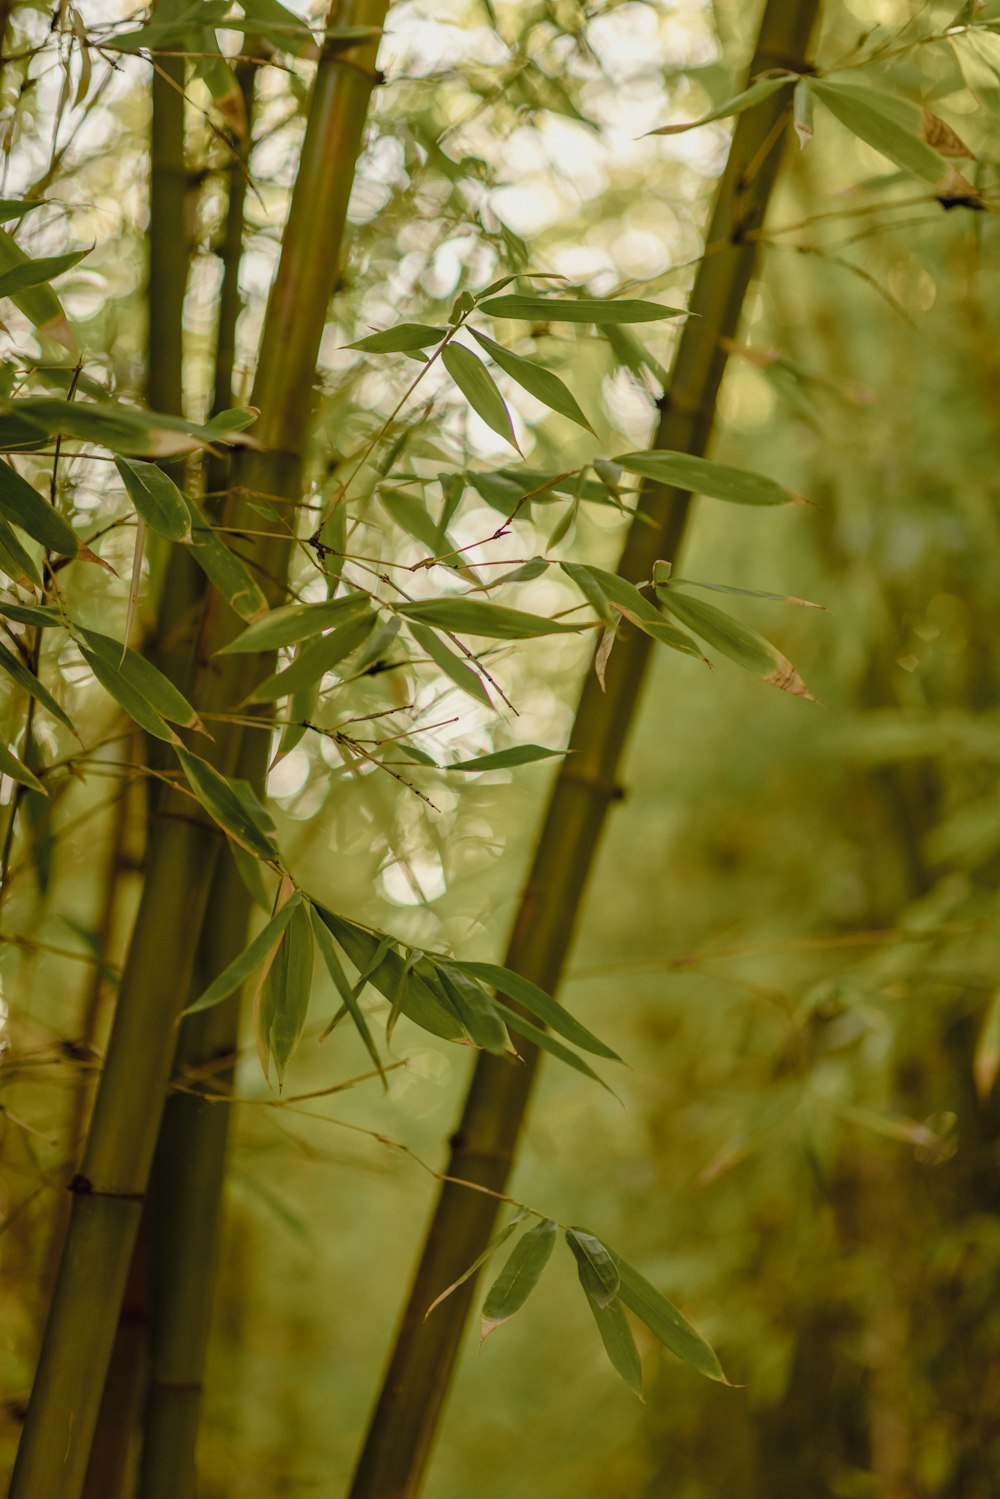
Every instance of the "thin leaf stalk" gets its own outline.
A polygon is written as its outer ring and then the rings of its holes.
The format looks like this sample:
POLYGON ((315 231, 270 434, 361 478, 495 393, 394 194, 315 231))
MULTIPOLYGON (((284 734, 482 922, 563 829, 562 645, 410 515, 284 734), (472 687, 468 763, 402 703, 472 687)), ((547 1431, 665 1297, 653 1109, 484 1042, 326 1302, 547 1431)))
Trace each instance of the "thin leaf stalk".
MULTIPOLYGON (((604 693, 591 671, 584 684, 567 754, 550 799, 503 963, 552 993, 559 985, 608 808, 619 798, 618 767, 636 710, 652 643, 646 635, 625 626, 607 664, 604 693)), ((497 1198, 446 1182, 440 1192, 350 1491, 350 1499, 412 1499, 419 1492, 443 1409, 476 1286, 472 1276, 426 1321, 426 1308, 482 1253, 494 1229, 497 1198)), ((756 260, 756 231, 762 224, 777 170, 785 99, 770 98, 740 117, 717 193, 706 242, 715 252, 702 258, 665 393, 654 446, 699 455, 706 453, 715 421, 717 396, 728 356, 723 342, 735 336, 756 260)), ((508 1180, 540 1056, 533 1047, 521 1047, 525 1065, 516 1068, 484 1052, 478 1057, 445 1173, 501 1194, 508 1180)), ((688 522, 691 496, 665 485, 646 483, 620 559, 619 574, 637 584, 650 578, 657 558, 675 559, 688 522)), ((767 0, 750 77, 772 67, 797 69, 803 66, 819 0, 767 0)))
MULTIPOLYGON (((176 1019, 191 987, 194 945, 203 923, 224 835, 177 789, 167 789, 156 811, 150 839, 145 882, 122 979, 112 1033, 83 1163, 73 1183, 74 1204, 9 1499, 35 1499, 42 1494, 79 1499, 96 1417, 146 1190, 174 1051, 176 1019)), ((239 461, 226 509, 226 522, 237 528, 250 515, 245 495, 262 490, 297 500, 314 371, 329 298, 336 278, 350 188, 374 77, 375 46, 370 41, 320 59, 300 165, 264 327, 253 402, 262 411, 255 435, 263 449, 239 461)), ((199 630, 196 705, 210 712, 225 712, 245 697, 266 664, 253 656, 229 658, 220 669, 208 665, 214 653, 239 625, 210 591, 199 630)), ((286 532, 277 531, 254 547, 254 560, 262 577, 280 581, 286 571, 291 546, 286 532)), ((386 0, 345 0, 332 6, 331 23, 382 26, 386 0)), ((221 724, 209 752, 215 767, 230 775, 238 766, 243 727, 221 724)), ((283 587, 275 580, 269 590, 280 597, 283 587)))

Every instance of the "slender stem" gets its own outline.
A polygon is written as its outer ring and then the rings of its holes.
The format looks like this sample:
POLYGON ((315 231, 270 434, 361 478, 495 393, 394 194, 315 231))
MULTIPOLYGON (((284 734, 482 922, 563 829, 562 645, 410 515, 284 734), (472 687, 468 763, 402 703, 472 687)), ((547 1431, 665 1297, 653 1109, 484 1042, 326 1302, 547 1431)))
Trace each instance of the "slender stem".
MULTIPOLYGON (((144 1198, 174 1051, 176 1018, 185 1001, 222 841, 220 830, 174 790, 164 788, 151 831, 145 882, 121 985, 113 1028, 82 1168, 73 1183, 74 1205, 9 1499, 79 1499, 96 1416, 144 1198)), ((262 487, 297 500, 313 376, 329 298, 338 272, 346 211, 375 71, 375 45, 367 42, 321 57, 279 265, 266 313, 253 400, 262 413, 255 432, 262 449, 240 461, 226 508, 227 523, 237 525, 252 514, 244 496, 262 487)), ((199 673, 195 702, 208 711, 226 711, 244 699, 268 663, 251 655, 199 673)), ((198 660, 205 663, 241 624, 210 590, 198 626, 198 660)), ((345 0, 332 6, 331 25, 382 26, 387 0, 345 0)), ((263 576, 281 580, 291 551, 286 532, 255 542, 254 557, 263 576)), ((244 729, 224 723, 210 746, 211 760, 226 775, 237 769, 244 729)))
MULTIPOLYGON (((559 984, 608 806, 621 796, 616 774, 642 685, 651 643, 641 632, 624 630, 607 664, 605 693, 590 672, 584 686, 566 760, 555 784, 504 962, 551 992, 559 984)), ((418 1493, 444 1405, 475 1286, 473 1276, 425 1321, 426 1308, 480 1255, 491 1234, 497 1211, 496 1199, 446 1183, 440 1194, 350 1493, 352 1499, 410 1499, 418 1493)), ((762 223, 778 164, 778 150, 761 151, 788 105, 775 98, 740 116, 718 191, 706 243, 727 247, 701 261, 686 321, 661 406, 655 446, 704 454, 715 420, 716 400, 727 357, 722 341, 734 337, 755 263, 757 243, 748 235, 762 223)), ((477 1062, 462 1117, 452 1140, 447 1174, 501 1192, 508 1178, 537 1067, 538 1052, 529 1050, 517 1069, 483 1052, 477 1062)), ((638 583, 650 577, 657 558, 674 558, 686 527, 690 496, 661 485, 646 484, 618 568, 623 577, 638 583)), ((795 69, 803 62, 819 0, 767 0, 751 75, 775 65, 795 69)))

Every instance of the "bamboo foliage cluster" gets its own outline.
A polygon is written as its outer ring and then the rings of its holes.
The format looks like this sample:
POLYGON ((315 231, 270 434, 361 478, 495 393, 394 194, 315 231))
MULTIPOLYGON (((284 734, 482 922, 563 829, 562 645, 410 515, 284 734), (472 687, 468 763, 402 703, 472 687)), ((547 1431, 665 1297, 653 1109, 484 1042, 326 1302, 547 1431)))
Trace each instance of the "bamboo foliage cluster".
MULTIPOLYGON (((321 475, 312 423, 320 343, 343 263, 349 204, 388 6, 378 0, 335 0, 324 27, 314 30, 273 0, 241 4, 162 0, 141 24, 87 26, 72 6, 65 33, 89 70, 92 56, 141 56, 154 64, 147 406, 126 399, 76 356, 71 322, 51 284, 87 254, 29 255, 17 241, 41 203, 38 193, 0 203, 0 296, 17 310, 0 410, 0 615, 8 641, 0 656, 18 718, 0 745, 0 768, 13 789, 4 866, 42 801, 56 810, 70 782, 91 772, 104 737, 79 728, 56 665, 69 650, 108 704, 146 736, 150 795, 142 884, 84 1152, 70 1183, 74 1202, 10 1493, 17 1499, 126 1485, 132 1420, 120 1421, 110 1391, 148 1388, 139 1489, 146 1499, 191 1492, 226 1143, 225 1110, 212 1108, 231 1080, 241 993, 249 1008, 263 1073, 280 1089, 306 1028, 314 971, 322 966, 384 1085, 388 1067, 363 1002, 372 990, 385 1002, 387 1043, 402 1017, 436 1038, 471 1046, 478 1056, 444 1182, 352 1494, 417 1493, 457 1357, 479 1267, 532 1214, 521 1213, 491 1240, 541 1052, 606 1087, 591 1059, 615 1064, 617 1053, 554 1000, 653 644, 700 661, 715 650, 793 697, 812 694, 783 652, 712 599, 742 591, 675 571, 692 497, 766 510, 803 500, 778 479, 707 458, 728 346, 737 334, 786 127, 809 142, 815 102, 946 206, 984 207, 980 191, 955 164, 967 148, 940 120, 856 77, 816 71, 808 59, 815 0, 767 4, 747 88, 701 120, 661 127, 659 135, 730 117, 738 119, 691 297, 684 308, 632 295, 603 296, 520 266, 460 292, 446 319, 399 322, 347 343, 399 390, 392 414, 321 475), (466 961, 371 928, 298 880, 266 805, 266 775, 308 735, 326 742, 356 774, 381 771, 427 802, 424 776, 468 775, 558 758, 560 767, 504 964, 466 961), (497 648, 564 634, 596 643, 568 746, 515 743, 442 762, 421 748, 408 724, 372 740, 346 712, 340 689, 415 661, 482 711, 507 703, 492 657, 497 648), (537 324, 596 329, 627 365, 650 368, 634 330, 682 321, 649 448, 596 455, 561 472, 531 467, 500 376, 597 441, 581 399, 552 368, 515 348, 537 324), (273 59, 315 70, 301 151, 247 405, 233 404, 234 336, 257 72, 273 59), (194 80, 205 87, 232 154, 213 411, 199 420, 183 408, 183 326, 192 179, 185 153, 185 91, 194 80), (127 523, 136 535, 123 627, 111 635, 80 618, 73 583, 82 566, 100 564, 105 531, 127 523), (419 403, 443 383, 514 455, 494 469, 420 443, 419 403), (545 552, 495 575, 458 540, 466 506, 485 502, 500 518, 492 542, 548 507, 561 513, 545 552), (583 506, 630 522, 616 572, 582 559, 567 541, 583 506), (110 526, 94 528, 59 477, 65 455, 117 475, 110 526), (372 563, 358 541, 374 496, 421 559, 399 575, 372 563), (149 1300, 150 1347, 136 1356, 120 1314, 130 1282, 149 1300), (554 578, 565 605, 547 614, 522 607, 522 588, 554 578), (160 604, 151 639, 139 636, 144 562, 160 604), (237 67, 220 48, 220 31, 241 36, 237 67)), ((715 1352, 674 1306, 596 1233, 567 1226, 564 1234, 611 1365, 640 1394, 642 1373, 625 1306, 680 1358, 713 1380, 724 1378, 715 1352)), ((483 1304, 484 1336, 519 1310, 549 1261, 558 1224, 535 1212, 483 1304)))

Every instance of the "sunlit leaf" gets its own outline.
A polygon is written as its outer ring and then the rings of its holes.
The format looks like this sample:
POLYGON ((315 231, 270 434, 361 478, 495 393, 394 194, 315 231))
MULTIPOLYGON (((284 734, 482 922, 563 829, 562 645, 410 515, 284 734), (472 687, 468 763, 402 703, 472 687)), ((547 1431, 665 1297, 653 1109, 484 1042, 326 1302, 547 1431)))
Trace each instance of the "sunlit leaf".
POLYGON ((346 346, 351 349, 372 353, 405 352, 422 349, 438 343, 446 336, 447 329, 412 323, 403 323, 384 331, 370 335, 346 346))
POLYGON ((297 890, 276 912, 261 930, 233 960, 182 1013, 188 1015, 200 1012, 216 1005, 233 993, 260 968, 268 954, 284 931, 297 906, 301 904, 301 895, 297 890))
POLYGON ((378 616, 370 612, 365 616, 342 625, 329 634, 309 641, 300 648, 294 661, 288 666, 269 676, 255 688, 249 699, 254 702, 274 701, 318 682, 362 645, 374 627, 378 616))
POLYGON ((17 655, 0 644, 0 671, 6 672, 18 686, 26 691, 60 722, 72 732, 76 732, 68 715, 34 673, 22 661, 17 655))
POLYGON ((80 545, 79 538, 55 508, 38 493, 36 489, 7 463, 0 461, 0 512, 7 521, 17 526, 47 549, 71 557, 77 556, 80 545))
POLYGON ((906 99, 874 89, 868 84, 850 80, 824 78, 811 80, 811 91, 847 129, 899 166, 936 186, 942 186, 948 178, 948 168, 940 155, 923 139, 920 109, 906 99))
POLYGON ((36 588, 41 588, 42 582, 40 570, 34 560, 24 548, 9 523, 0 514, 0 568, 12 582, 20 583, 25 580, 34 584, 36 588))
POLYGON ((53 256, 25 260, 22 264, 0 271, 0 297, 12 297, 16 294, 44 285, 76 264, 88 254, 89 249, 53 256))
POLYGON ((186 778, 199 802, 224 831, 252 853, 266 862, 277 861, 278 851, 272 840, 250 815, 244 801, 226 778, 210 764, 178 744, 175 750, 186 778))
POLYGON ((491 356, 499 367, 530 394, 554 411, 562 415, 591 432, 593 428, 568 388, 554 373, 535 363, 513 353, 500 344, 475 330, 470 330, 478 342, 491 356))
POLYGON ((520 451, 506 405, 500 392, 484 364, 469 349, 451 342, 443 351, 441 358, 446 370, 474 410, 491 429, 520 451))
POLYGON ((417 644, 456 686, 487 707, 492 707, 492 702, 483 679, 442 641, 430 628, 409 620, 408 630, 417 644))
POLYGON ((191 539, 191 517, 189 508, 181 492, 170 477, 158 465, 116 458, 115 465, 138 514, 149 529, 170 541, 186 542, 191 539))
POLYGON ((656 449, 645 452, 629 453, 617 456, 615 461, 628 471, 662 484, 735 503, 750 505, 775 505, 801 501, 801 497, 766 476, 721 464, 680 452, 656 449))
POLYGON ((657 595, 663 607, 709 644, 746 669, 761 677, 765 682, 791 694, 815 701, 802 679, 787 658, 760 634, 713 606, 680 593, 674 586, 657 587, 657 595))
POLYGON ((479 310, 495 317, 524 320, 533 322, 548 321, 606 324, 650 322, 685 315, 684 310, 642 300, 582 298, 563 298, 512 294, 489 299, 479 304, 479 310))
POLYGON ((455 633, 499 639, 526 639, 554 633, 576 633, 587 626, 583 624, 569 624, 483 601, 460 596, 416 603, 394 604, 394 609, 406 619, 455 633))
POLYGON ((122 643, 112 638, 80 626, 73 626, 74 634, 81 646, 85 646, 88 652, 102 661, 107 668, 112 669, 138 693, 158 715, 185 728, 202 729, 201 721, 193 707, 171 681, 143 655, 129 648, 122 656, 122 643))
POLYGON ((313 603, 294 603, 271 610, 246 628, 233 640, 215 654, 257 653, 304 642, 333 627, 350 623, 365 615, 370 607, 367 594, 353 593, 340 598, 313 603))
POLYGON ((0 742, 0 774, 4 775, 31 790, 46 796, 48 795, 45 787, 32 770, 27 767, 17 756, 0 742))
POLYGON ((485 1340, 494 1329, 512 1316, 522 1307, 539 1280, 551 1255, 556 1240, 557 1226, 551 1219, 544 1219, 524 1234, 515 1246, 501 1272, 488 1291, 481 1310, 481 1342, 485 1340))
POLYGON ((508 768, 564 755, 567 751, 550 749, 537 745, 525 744, 451 763, 442 768, 453 771, 474 772, 508 768))
POLYGON ((697 128, 711 122, 737 115, 793 84, 795 80, 791 74, 761 79, 742 92, 729 99, 707 114, 695 120, 663 126, 646 133, 655 136, 669 136, 697 128))

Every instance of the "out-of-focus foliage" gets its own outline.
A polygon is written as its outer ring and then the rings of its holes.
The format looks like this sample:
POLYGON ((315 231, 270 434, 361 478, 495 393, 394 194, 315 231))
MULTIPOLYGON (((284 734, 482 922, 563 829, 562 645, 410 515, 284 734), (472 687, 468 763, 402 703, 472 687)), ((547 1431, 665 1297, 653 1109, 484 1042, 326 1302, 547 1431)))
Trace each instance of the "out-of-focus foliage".
MULTIPOLYGON (((548 1065, 513 1195, 561 1221, 589 1224, 669 1294, 713 1343, 736 1390, 697 1381, 637 1325, 647 1405, 611 1378, 562 1246, 524 1311, 463 1365, 428 1491, 499 1499, 532 1484, 559 1495, 988 1496, 996 1492, 997 1201, 997 743, 997 275, 995 221, 853 137, 817 91, 811 137, 787 161, 765 235, 761 277, 724 388, 717 460, 772 476, 816 503, 765 511, 703 500, 676 576, 808 598, 830 614, 699 591, 777 643, 823 706, 769 691, 735 666, 661 653, 633 741, 627 788, 593 877, 566 999, 585 1024, 633 1064, 614 1078, 626 1109, 574 1072, 548 1065)), ((727 123, 657 140, 644 132, 709 113, 736 93, 756 17, 733 4, 413 4, 394 8, 381 62, 386 74, 352 202, 353 244, 324 345, 310 482, 323 509, 418 365, 345 346, 402 320, 444 327, 457 297, 518 269, 563 274, 588 290, 683 306, 727 123)), ((263 1082, 249 1032, 238 1078, 226 1253, 202 1452, 206 1495, 306 1494, 342 1488, 406 1281, 430 1186, 466 1071, 464 1053, 401 1022, 386 1049, 390 1089, 383 1097, 361 1040, 345 1026, 316 1046, 341 999, 318 964, 309 1022, 283 1102, 263 1082)), ((105 737, 107 766, 48 801, 29 791, 1 912, 9 1093, 4 1124, 4 1376, 11 1443, 34 1352, 66 1166, 77 1150, 135 892, 104 900, 105 868, 135 868, 142 796, 124 723, 68 645, 55 662, 59 700, 89 745, 105 737)), ((394 778, 325 736, 307 735, 278 761, 268 784, 280 848, 303 888, 418 949, 494 959, 513 909, 550 769, 545 765, 440 774, 401 754, 394 778)), ((56 283, 95 388, 133 399, 142 392, 145 75, 141 62, 61 35, 64 72, 48 45, 49 9, 20 5, 7 35, 3 127, 10 196, 52 198, 17 233, 32 256, 96 246, 56 283)), ((1000 93, 996 12, 899 0, 831 0, 815 56, 943 118, 978 158, 954 162, 990 209, 1000 93)), ((493 646, 483 660, 518 714, 495 712, 385 639, 369 658, 389 668, 350 683, 350 716, 387 715, 439 764, 518 744, 563 745, 587 648, 574 634, 493 646)), ((364 479, 354 533, 324 539, 368 577, 412 581, 429 544, 391 473, 502 469, 516 456, 434 373, 364 479)), ((663 321, 600 338, 590 325, 532 322, 515 349, 565 379, 608 455, 645 448, 677 325, 663 321)), ((301 128, 308 59, 267 76, 254 151, 235 398, 243 401, 301 128)), ((616 508, 545 493, 494 540, 508 508, 477 487, 447 528, 451 543, 513 570, 540 554, 613 567, 621 524, 616 508)), ((186 311, 188 416, 207 416, 228 124, 199 80, 189 106, 193 270, 186 311)), ((69 456, 59 466, 65 506, 103 558, 128 579, 133 538, 124 491, 110 468, 69 456)), ((495 372, 528 464, 544 474, 575 470, 598 453, 592 436, 536 400, 501 368, 495 372)), ((122 637, 129 587, 77 561, 64 590, 73 615, 122 637)), ((573 581, 553 567, 522 584, 517 605, 549 618, 580 603, 573 581)), ((74 748, 43 710, 33 721, 41 761, 74 748)), ((155 554, 131 639, 149 625, 159 569, 155 554)), ((84 33, 119 21, 81 6, 84 33)))

